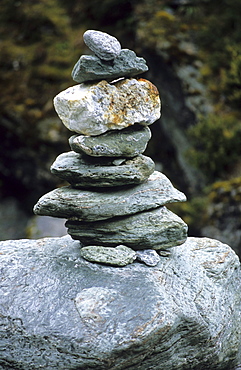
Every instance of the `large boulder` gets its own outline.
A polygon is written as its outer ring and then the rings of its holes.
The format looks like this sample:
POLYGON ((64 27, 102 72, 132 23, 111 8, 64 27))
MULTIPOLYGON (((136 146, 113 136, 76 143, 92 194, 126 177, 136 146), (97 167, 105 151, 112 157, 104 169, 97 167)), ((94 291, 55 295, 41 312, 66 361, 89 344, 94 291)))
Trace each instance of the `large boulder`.
POLYGON ((157 266, 152 267, 136 262, 124 267, 114 267, 88 262, 80 257, 80 243, 67 236, 60 238, 47 238, 36 240, 12 240, 0 242, 1 290, 0 321, 0 369, 16 369, 31 370, 35 369, 122 370, 145 370, 149 369, 162 370, 236 369, 241 330, 240 303, 241 294, 240 287, 240 266, 238 258, 230 247, 216 240, 205 238, 188 238, 183 245, 171 248, 170 256, 161 256, 157 266))

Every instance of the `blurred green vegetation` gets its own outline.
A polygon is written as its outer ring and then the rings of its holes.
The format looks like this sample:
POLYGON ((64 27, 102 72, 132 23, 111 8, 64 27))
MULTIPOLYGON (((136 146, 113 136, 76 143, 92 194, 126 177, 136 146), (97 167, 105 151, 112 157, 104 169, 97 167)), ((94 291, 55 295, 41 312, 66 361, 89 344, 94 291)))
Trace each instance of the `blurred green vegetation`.
POLYGON ((211 114, 205 117, 204 116, 200 118, 197 124, 189 129, 189 136, 192 143, 192 148, 187 151, 187 155, 191 163, 198 167, 206 176, 208 183, 211 183, 218 179, 226 178, 230 175, 237 164, 241 162, 241 120, 233 114, 229 113, 230 114, 211 114))

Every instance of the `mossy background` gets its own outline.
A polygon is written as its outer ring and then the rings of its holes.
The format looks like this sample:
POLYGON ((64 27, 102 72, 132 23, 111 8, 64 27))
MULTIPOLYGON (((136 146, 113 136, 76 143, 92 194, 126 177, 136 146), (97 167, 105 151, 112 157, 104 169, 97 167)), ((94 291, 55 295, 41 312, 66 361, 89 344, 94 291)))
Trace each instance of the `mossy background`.
MULTIPOLYGON (((18 206, 29 218, 32 214, 32 207, 41 195, 59 185, 61 181, 50 174, 49 167, 58 154, 69 150, 68 138, 71 134, 61 123, 53 109, 52 100, 57 93, 74 84, 71 78, 71 70, 81 54, 89 53, 82 40, 82 33, 88 29, 97 29, 110 33, 119 39, 123 47, 133 49, 138 55, 146 57, 151 72, 145 76, 158 86, 163 102, 163 118, 152 126, 153 136, 147 151, 176 186, 188 195, 188 202, 174 207, 176 212, 189 224, 189 235, 202 235, 205 226, 221 220, 223 229, 228 209, 232 209, 237 233, 241 222, 240 197, 241 175, 241 2, 237 0, 206 0, 202 1, 162 0, 102 0, 75 0, 68 2, 61 0, 16 1, 12 0, 2 0, 0 6, 0 87, 0 130, 2 142, 0 148, 0 197, 3 203, 7 198, 16 199, 18 206), (217 204, 224 204, 223 211, 217 212, 217 204), (181 114, 172 114, 179 105, 181 114), (175 144, 180 136, 180 143, 175 144), (173 100, 168 99, 171 93, 173 100)), ((241 238, 235 247, 237 251, 241 248, 241 238)))

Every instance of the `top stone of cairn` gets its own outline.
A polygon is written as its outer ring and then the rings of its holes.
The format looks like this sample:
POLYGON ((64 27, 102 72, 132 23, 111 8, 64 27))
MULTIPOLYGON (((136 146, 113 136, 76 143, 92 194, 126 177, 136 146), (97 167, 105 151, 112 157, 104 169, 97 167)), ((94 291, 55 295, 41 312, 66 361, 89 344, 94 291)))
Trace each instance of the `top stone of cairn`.
POLYGON ((100 59, 108 61, 111 60, 115 59, 119 54, 121 50, 121 45, 119 41, 114 37, 106 33, 99 31, 92 30, 88 30, 84 33, 83 38, 85 43, 100 59))

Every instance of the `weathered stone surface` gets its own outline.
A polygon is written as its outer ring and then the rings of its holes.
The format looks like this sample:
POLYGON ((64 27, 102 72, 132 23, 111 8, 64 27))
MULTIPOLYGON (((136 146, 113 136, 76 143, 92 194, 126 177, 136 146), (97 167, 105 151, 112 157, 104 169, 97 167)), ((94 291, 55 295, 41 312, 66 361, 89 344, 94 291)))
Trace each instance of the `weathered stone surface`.
POLYGON ((68 227, 68 232, 72 237, 74 239, 80 240, 83 245, 91 245, 95 244, 107 247, 115 246, 121 243, 133 249, 153 249, 157 250, 162 249, 166 249, 184 243, 187 237, 187 226, 183 220, 165 207, 160 207, 150 211, 146 211, 129 216, 118 217, 108 220, 92 222, 74 221, 66 221, 66 227, 68 227))
POLYGON ((80 253, 83 258, 91 262, 95 262, 115 266, 125 266, 131 263, 133 263, 136 258, 136 253, 132 249, 127 247, 123 245, 120 245, 114 248, 113 247, 93 246, 89 246, 81 248, 80 253))
POLYGON ((136 252, 136 256, 137 260, 142 262, 146 264, 148 266, 155 266, 160 262, 160 258, 161 258, 155 250, 151 249, 147 249, 143 250, 139 250, 136 252))
POLYGON ((150 158, 143 155, 138 156, 131 159, 120 159, 120 163, 114 158, 99 158, 91 157, 71 151, 69 152, 60 154, 50 168, 52 173, 64 180, 68 181, 73 186, 77 188, 96 187, 107 187, 120 186, 134 184, 139 184, 145 181, 154 172, 155 166, 154 162, 150 158))
POLYGON ((236 357, 241 340, 240 291, 241 278, 238 258, 230 247, 215 240, 204 238, 189 238, 184 245, 172 248, 170 257, 163 257, 155 268, 135 262, 125 267, 111 267, 88 262, 81 258, 79 242, 74 241, 69 237, 33 240, 8 240, 0 243, 1 289, 0 320, 0 365, 1 369, 48 370, 69 370, 73 369, 86 370, 145 370, 149 369, 162 370, 229 370, 238 368, 236 357))
POLYGON ((96 56, 92 55, 82 55, 75 65, 72 72, 72 76, 73 80, 79 83, 96 80, 103 80, 112 81, 119 78, 124 77, 133 77, 139 74, 146 72, 148 69, 145 59, 141 57, 137 57, 134 51, 127 49, 122 49, 117 57, 112 61, 110 63, 103 61, 96 56))
POLYGON ((146 182, 135 186, 131 186, 127 188, 108 189, 96 189, 93 191, 82 189, 76 189, 66 186, 56 189, 42 196, 34 207, 35 214, 58 217, 75 219, 89 221, 94 221, 106 219, 116 216, 132 214, 157 207, 172 202, 185 201, 186 197, 183 193, 174 188, 169 179, 162 173, 155 171, 146 182))
POLYGON ((54 99, 54 105, 57 113, 65 126, 71 131, 86 135, 98 135, 110 130, 119 130, 137 123, 144 125, 149 125, 156 121, 160 116, 160 100, 158 91, 152 83, 143 79, 126 79, 110 84, 104 80, 94 84, 80 84, 69 88, 59 93, 54 99))
POLYGON ((95 156, 97 157, 101 156, 112 157, 134 157, 144 152, 151 137, 151 132, 149 128, 137 124, 119 131, 113 130, 101 135, 96 136, 76 135, 70 137, 69 141, 71 149, 76 152, 85 153, 91 156, 95 156))
POLYGON ((103 32, 94 30, 87 30, 83 35, 83 39, 86 45, 100 58, 104 60, 112 60, 117 57, 121 50, 121 45, 120 43, 115 37, 103 32))

